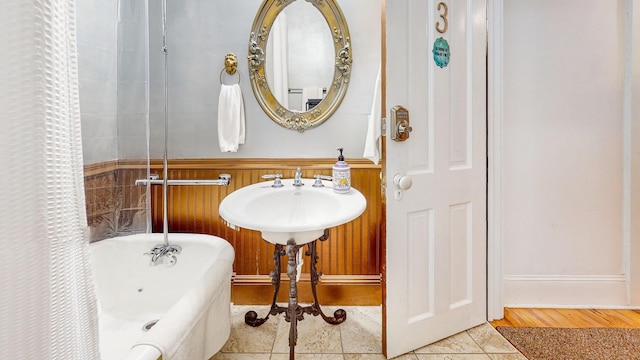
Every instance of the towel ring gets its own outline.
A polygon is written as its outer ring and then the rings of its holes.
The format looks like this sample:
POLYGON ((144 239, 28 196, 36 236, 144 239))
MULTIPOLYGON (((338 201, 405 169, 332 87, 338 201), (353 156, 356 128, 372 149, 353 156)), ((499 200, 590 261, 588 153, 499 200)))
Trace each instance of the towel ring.
MULTIPOLYGON (((223 84, 224 84, 223 79, 223 74, 225 73, 225 69, 223 69, 220 73, 220 83, 223 84)), ((241 79, 240 71, 238 70, 236 70, 237 76, 238 74, 238 79, 237 84, 239 84, 241 79)))
POLYGON ((225 54, 224 67, 220 74, 220 83, 224 85, 223 78, 223 74, 225 71, 230 75, 238 74, 238 82, 237 82, 239 85, 241 78, 240 73, 237 69, 238 62, 237 57, 234 53, 229 53, 225 54))

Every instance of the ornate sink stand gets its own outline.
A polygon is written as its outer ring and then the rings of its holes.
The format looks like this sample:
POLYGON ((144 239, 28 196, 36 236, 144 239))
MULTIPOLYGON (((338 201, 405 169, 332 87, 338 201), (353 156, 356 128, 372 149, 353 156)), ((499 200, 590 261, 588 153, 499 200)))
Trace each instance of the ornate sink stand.
MULTIPOLYGON (((294 360, 294 351, 298 336, 297 329, 297 322, 304 319, 304 314, 310 314, 314 316, 321 315, 325 322, 334 325, 340 324, 345 321, 347 315, 345 310, 341 309, 336 310, 333 317, 326 316, 321 309, 317 297, 316 286, 322 273, 316 270, 316 265, 318 258, 316 248, 316 240, 303 245, 296 245, 294 240, 292 239, 287 242, 286 246, 276 243, 273 258, 275 267, 270 273, 275 289, 270 311, 264 318, 258 318, 256 311, 248 311, 245 315, 245 323, 253 327, 259 326, 266 322, 270 315, 276 315, 281 313, 285 313, 285 320, 290 323, 289 340, 290 354, 289 359, 294 360), (297 283, 297 256, 300 249, 306 245, 309 245, 305 255, 309 256, 311 261, 310 265, 311 275, 311 288, 314 301, 311 305, 302 307, 298 304, 297 283), (287 268, 287 274, 290 280, 289 295, 288 307, 278 306, 276 302, 280 286, 280 266, 281 262, 280 258, 285 255, 288 257, 287 268)), ((325 229, 324 234, 318 240, 323 241, 327 240, 329 236, 329 231, 325 229)))

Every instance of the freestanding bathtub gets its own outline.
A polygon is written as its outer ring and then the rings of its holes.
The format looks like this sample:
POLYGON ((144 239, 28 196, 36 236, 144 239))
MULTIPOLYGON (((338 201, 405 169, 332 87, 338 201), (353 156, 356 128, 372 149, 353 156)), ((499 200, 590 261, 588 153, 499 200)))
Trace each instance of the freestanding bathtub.
POLYGON ((193 360, 207 359, 214 354, 224 345, 230 334, 230 290, 234 250, 228 242, 218 237, 208 235, 169 233, 169 243, 181 246, 182 250, 174 266, 150 265, 150 255, 143 255, 158 244, 163 243, 164 235, 155 233, 131 235, 104 240, 90 244, 93 273, 98 301, 101 356, 103 360, 155 360, 164 354, 165 360, 172 351, 179 353, 178 357, 193 360))

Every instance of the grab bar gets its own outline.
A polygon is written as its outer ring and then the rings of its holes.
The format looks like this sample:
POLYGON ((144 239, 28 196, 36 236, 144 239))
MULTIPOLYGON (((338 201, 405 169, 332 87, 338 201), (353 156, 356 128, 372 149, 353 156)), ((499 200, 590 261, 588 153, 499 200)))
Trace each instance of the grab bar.
MULTIPOLYGON (((168 185, 205 185, 228 186, 231 179, 231 174, 220 174, 218 180, 200 180, 196 179, 194 180, 175 180, 169 179, 166 181, 168 185)), ((154 185, 162 185, 164 182, 164 180, 151 177, 151 179, 139 179, 135 180, 135 185, 145 185, 149 184, 154 185)))

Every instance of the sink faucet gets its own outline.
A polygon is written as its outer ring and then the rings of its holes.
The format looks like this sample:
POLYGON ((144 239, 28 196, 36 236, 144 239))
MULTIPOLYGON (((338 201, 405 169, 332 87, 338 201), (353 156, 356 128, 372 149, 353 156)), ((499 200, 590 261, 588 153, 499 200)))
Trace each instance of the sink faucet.
POLYGON ((294 180, 293 185, 297 187, 305 185, 302 182, 302 175, 301 168, 299 167, 297 167, 294 177, 294 180))

